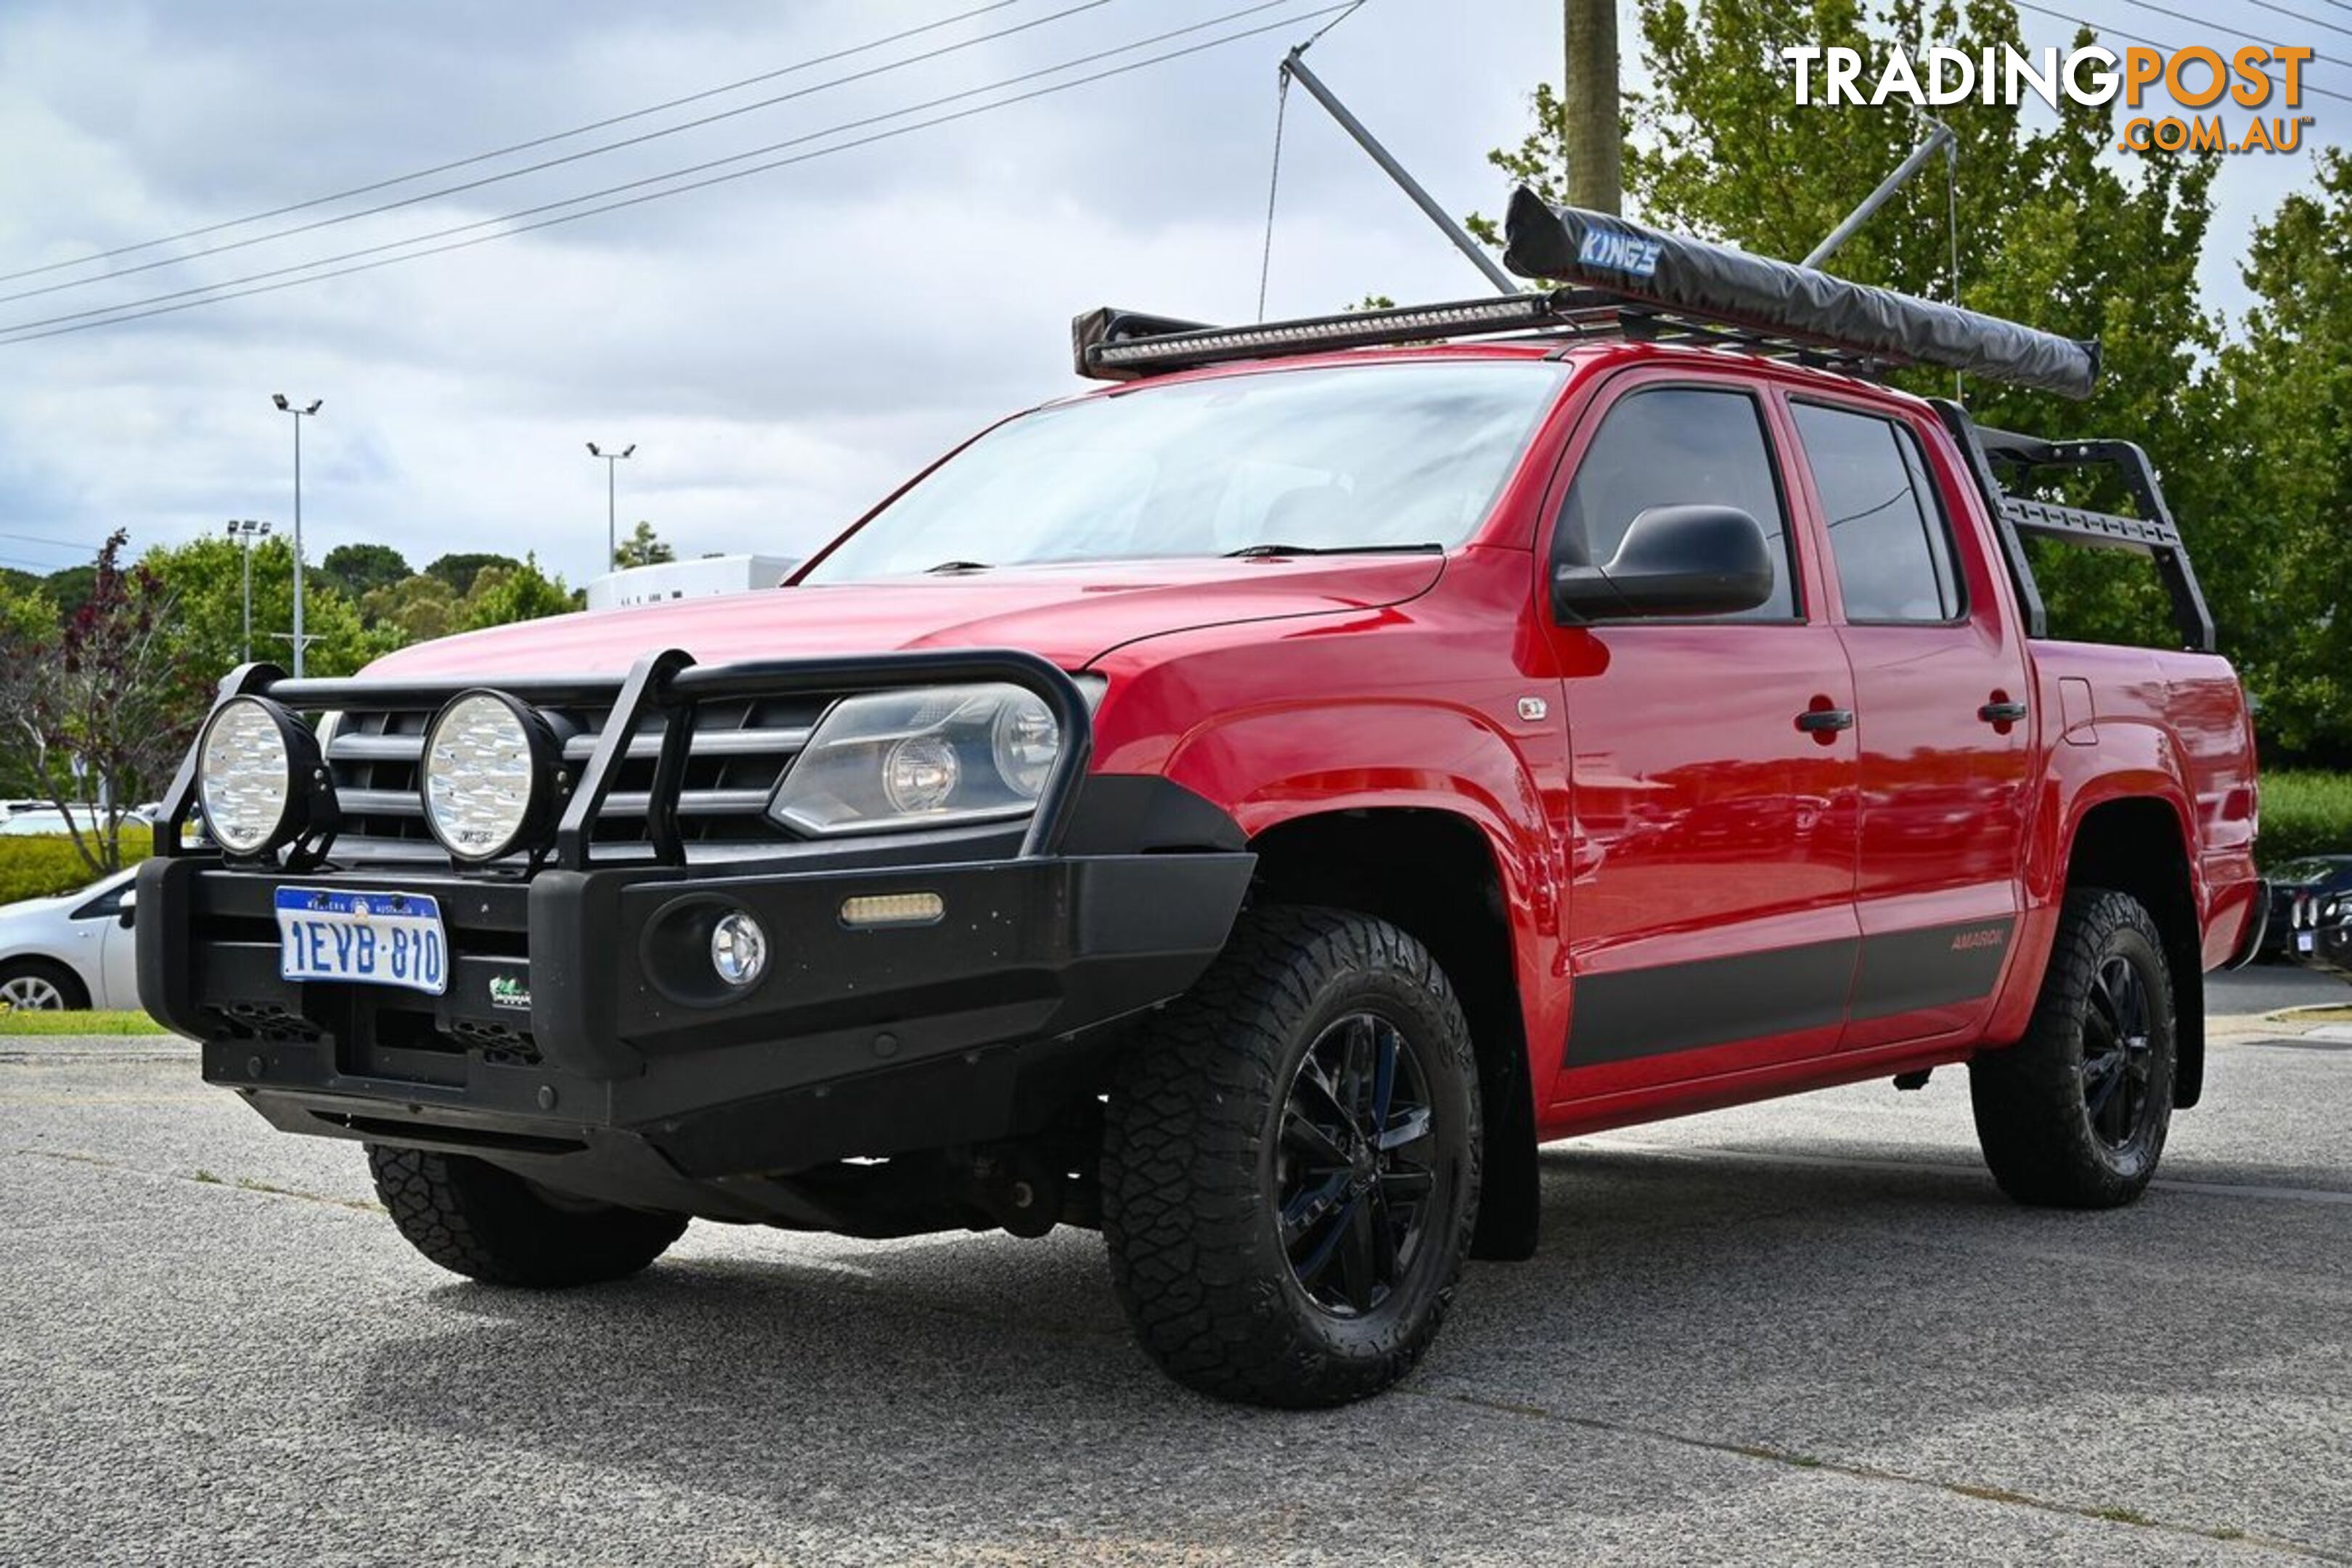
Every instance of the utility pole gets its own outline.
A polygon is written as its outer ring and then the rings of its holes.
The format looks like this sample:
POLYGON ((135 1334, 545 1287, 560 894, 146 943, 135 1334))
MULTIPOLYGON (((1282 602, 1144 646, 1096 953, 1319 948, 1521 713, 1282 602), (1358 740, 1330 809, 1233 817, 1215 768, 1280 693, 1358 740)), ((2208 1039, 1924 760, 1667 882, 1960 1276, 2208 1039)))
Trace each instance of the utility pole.
POLYGON ((273 395, 273 405, 293 417, 294 425, 293 618, 291 637, 293 674, 298 679, 303 676, 308 638, 304 629, 304 557, 301 491, 301 429, 303 421, 319 414, 323 399, 314 399, 307 407, 296 406, 282 393, 273 395))
POLYGON ((240 663, 250 663, 252 659, 252 552, 256 540, 269 535, 273 527, 268 521, 249 520, 229 520, 226 525, 226 534, 239 542, 242 558, 243 650, 240 663))
POLYGON ((1567 168, 1566 193, 1569 205, 1612 215, 1622 214, 1622 139, 1616 0, 1564 0, 1565 67, 1561 107, 1567 168))
POLYGON ((617 547, 614 476, 617 461, 630 458, 635 449, 635 442, 618 451, 605 451, 596 442, 589 441, 586 445, 591 456, 606 461, 608 473, 608 544, 604 569, 609 572, 617 566, 617 547))

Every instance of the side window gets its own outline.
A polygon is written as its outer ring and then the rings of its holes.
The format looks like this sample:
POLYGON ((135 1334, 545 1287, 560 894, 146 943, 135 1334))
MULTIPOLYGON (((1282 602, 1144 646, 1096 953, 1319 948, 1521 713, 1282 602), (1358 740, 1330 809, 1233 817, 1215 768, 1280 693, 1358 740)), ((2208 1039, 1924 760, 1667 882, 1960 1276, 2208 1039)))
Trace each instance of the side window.
POLYGON ((1958 616, 1962 608, 1948 529, 1914 433, 1889 418, 1799 402, 1792 409, 1823 510, 1847 618, 1858 622, 1948 622, 1958 616))
POLYGON ((1582 460, 1563 506, 1553 544, 1556 562, 1606 565, 1633 521, 1643 510, 1658 506, 1711 504, 1737 507, 1753 516, 1768 534, 1775 568, 1774 594, 1764 604, 1726 620, 1786 620, 1797 617, 1787 524, 1759 407, 1751 396, 1736 391, 1664 387, 1632 393, 1611 407, 1582 460))

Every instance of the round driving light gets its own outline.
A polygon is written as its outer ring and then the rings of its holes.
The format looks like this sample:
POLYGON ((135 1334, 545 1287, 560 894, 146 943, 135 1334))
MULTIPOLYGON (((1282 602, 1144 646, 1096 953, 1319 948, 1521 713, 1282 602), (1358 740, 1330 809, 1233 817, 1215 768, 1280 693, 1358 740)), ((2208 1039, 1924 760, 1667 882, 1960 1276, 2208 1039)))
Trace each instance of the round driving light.
POLYGON ((888 752, 884 770, 884 788, 892 805, 899 812, 910 814, 938 810, 945 805, 960 782, 961 765, 953 744, 937 735, 919 735, 898 742, 888 752))
POLYGON ((426 821, 436 837, 455 858, 474 862, 494 859, 524 847, 541 822, 552 784, 554 746, 551 734, 537 714, 511 698, 494 692, 471 692, 452 700, 436 718, 426 735, 422 782, 426 821))
POLYGON ((1019 795, 1033 800, 1038 797, 1060 750, 1059 726, 1045 702, 1025 691, 1004 703, 992 727, 992 753, 995 765, 1007 786, 1019 795))
POLYGON ((713 924, 710 941, 710 959, 714 970, 726 984, 740 989, 751 986, 761 977, 767 963, 768 942, 763 928, 749 913, 735 911, 723 915, 713 924))
POLYGON ((235 698, 222 704, 208 722, 199 747, 198 795, 213 839, 234 855, 252 855, 284 841, 295 795, 295 749, 289 729, 300 727, 298 721, 275 705, 250 696, 235 698))

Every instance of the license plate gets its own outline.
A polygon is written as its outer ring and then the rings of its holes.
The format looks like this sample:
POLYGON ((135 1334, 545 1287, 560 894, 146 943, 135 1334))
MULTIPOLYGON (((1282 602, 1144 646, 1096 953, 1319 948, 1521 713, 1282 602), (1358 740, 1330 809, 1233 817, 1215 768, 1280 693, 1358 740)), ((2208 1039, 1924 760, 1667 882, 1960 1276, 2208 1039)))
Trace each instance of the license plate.
POLYGON ((2300 952, 2310 952, 2315 950, 2315 933, 2306 931, 2295 933, 2296 950, 2300 952))
POLYGON ((280 888, 274 898, 281 942, 280 974, 286 980, 359 983, 402 987, 440 996, 447 990, 449 953, 437 900, 430 896, 404 893, 280 888))

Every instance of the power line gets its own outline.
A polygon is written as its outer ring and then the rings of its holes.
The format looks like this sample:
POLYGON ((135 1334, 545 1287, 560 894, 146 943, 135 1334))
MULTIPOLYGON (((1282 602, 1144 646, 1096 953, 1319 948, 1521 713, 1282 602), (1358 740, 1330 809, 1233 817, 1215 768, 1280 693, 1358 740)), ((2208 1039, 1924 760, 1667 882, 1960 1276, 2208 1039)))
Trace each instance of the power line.
MULTIPOLYGON (((2172 47, 2151 38, 2103 24, 2095 23, 2025 0, 2011 0, 2018 8, 2149 47, 2164 50, 2168 54, 2177 52, 2172 47)), ((2303 93, 2352 103, 2352 96, 2336 92, 2306 83, 2302 84, 2303 93)))
MULTIPOLYGON (((2155 4, 2150 0, 2118 0, 2118 3, 2135 5, 2141 9, 2188 23, 2194 26, 2207 27, 2214 25, 2185 13, 2155 4)), ((2216 31, 2242 40, 2258 43, 2266 42, 2261 37, 2245 31, 2225 27, 2215 27, 2216 31)), ((2315 48, 2312 52, 2313 59, 2326 63, 2336 63, 2331 57, 2319 54, 2315 48)), ((2227 67, 2221 70, 2221 79, 2226 79, 2227 67)))
POLYGON ((63 540, 47 536, 40 536, 14 532, 0 531, 0 539, 39 544, 89 552, 94 555, 101 546, 96 543, 63 540))
POLYGON ((0 296, 0 304, 78 289, 262 245, 436 200, 666 138, 922 63, 1112 4, 1112 0, 1083 0, 1078 4, 1032 20, 789 92, 546 160, 387 202, 84 279, 68 279, 0 296))
POLYGON ((1295 0, 1260 0, 1255 4, 1203 21, 904 108, 845 122, 750 151, 621 184, 541 205, 211 284, 49 317, 0 324, 0 346, 108 325, 339 277, 478 245, 702 188, 1003 108, 1309 20, 1345 8, 1336 4, 1047 88, 844 142, 551 218, 541 216, 646 186, 661 184, 841 133, 995 91, 1265 11, 1295 0), (510 223, 518 226, 461 241, 452 237, 510 223), (444 238, 452 243, 410 250, 444 238))
POLYGON ((2291 10, 2270 0, 2249 0, 2252 5, 2312 26, 2320 26, 2352 37, 2352 29, 2291 10))
POLYGON ((436 165, 257 213, 64 261, 0 274, 1 283, 79 266, 205 236, 369 194, 547 145, 712 98, 862 53, 1018 4, 1022 0, 992 0, 939 20, 686 96, 436 165))

